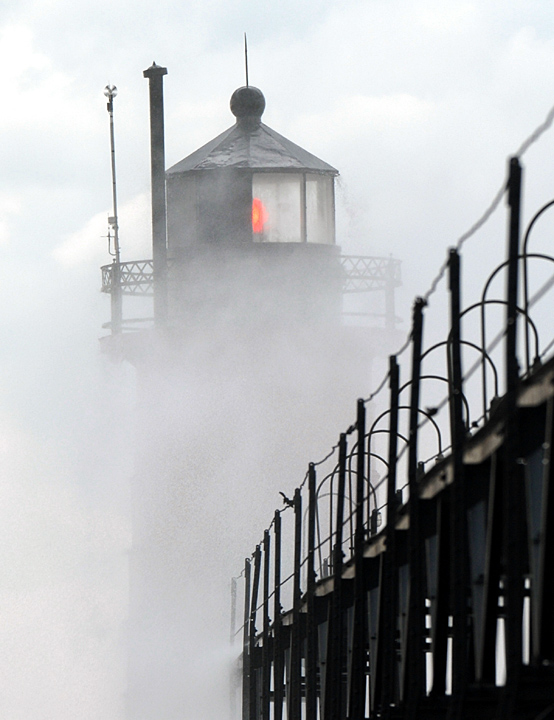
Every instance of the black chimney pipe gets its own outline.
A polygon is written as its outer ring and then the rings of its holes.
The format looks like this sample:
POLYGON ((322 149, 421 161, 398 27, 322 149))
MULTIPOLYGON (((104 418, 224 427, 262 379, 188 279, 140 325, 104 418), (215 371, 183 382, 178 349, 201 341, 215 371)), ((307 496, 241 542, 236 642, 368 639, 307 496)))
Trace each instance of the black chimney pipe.
POLYGON ((162 325, 167 321, 168 308, 167 285, 167 246, 166 213, 165 158, 164 123, 163 92, 163 76, 167 74, 167 68, 159 66, 155 63, 142 73, 149 81, 150 117, 151 149, 151 179, 152 213, 153 267, 154 299, 154 318, 156 325, 162 325))

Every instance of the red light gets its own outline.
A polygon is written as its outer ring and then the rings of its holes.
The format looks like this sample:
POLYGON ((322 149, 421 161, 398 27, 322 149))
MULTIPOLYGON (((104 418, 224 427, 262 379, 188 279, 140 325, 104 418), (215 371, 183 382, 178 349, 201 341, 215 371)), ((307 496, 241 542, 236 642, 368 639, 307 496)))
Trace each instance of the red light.
POLYGON ((252 205, 252 228, 254 233, 258 234, 263 232, 265 223, 267 222, 268 216, 267 212, 262 202, 259 198, 253 198, 252 205))

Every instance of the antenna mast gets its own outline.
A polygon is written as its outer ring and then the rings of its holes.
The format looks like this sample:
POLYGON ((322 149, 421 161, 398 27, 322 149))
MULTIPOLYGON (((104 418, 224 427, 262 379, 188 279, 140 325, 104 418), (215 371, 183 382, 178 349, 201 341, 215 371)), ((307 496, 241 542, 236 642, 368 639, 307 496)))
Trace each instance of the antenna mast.
POLYGON ((244 42, 245 64, 246 87, 250 86, 249 85, 248 64, 248 57, 247 36, 245 31, 244 36, 244 42))
POLYGON ((110 124, 111 171, 112 175, 112 184, 113 216, 108 218, 108 222, 114 233, 114 260, 112 264, 112 286, 111 290, 112 310, 111 328, 113 334, 121 333, 122 315, 122 301, 120 277, 120 251, 117 204, 116 172, 115 161, 115 143, 113 109, 113 100, 117 94, 117 88, 113 85, 107 85, 104 90, 104 95, 108 98, 107 109, 109 114, 110 124))

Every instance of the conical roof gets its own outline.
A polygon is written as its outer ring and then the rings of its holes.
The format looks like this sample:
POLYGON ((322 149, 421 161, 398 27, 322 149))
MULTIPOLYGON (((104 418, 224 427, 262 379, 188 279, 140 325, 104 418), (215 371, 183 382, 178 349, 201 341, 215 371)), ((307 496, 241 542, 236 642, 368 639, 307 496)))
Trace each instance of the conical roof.
POLYGON ((180 174, 196 170, 205 170, 225 168, 241 168, 264 171, 308 171, 327 174, 338 175, 338 171, 330 165, 289 140, 261 122, 261 115, 265 106, 265 101, 260 91, 250 86, 236 90, 231 100, 231 109, 237 117, 237 123, 167 170, 168 175, 180 174))

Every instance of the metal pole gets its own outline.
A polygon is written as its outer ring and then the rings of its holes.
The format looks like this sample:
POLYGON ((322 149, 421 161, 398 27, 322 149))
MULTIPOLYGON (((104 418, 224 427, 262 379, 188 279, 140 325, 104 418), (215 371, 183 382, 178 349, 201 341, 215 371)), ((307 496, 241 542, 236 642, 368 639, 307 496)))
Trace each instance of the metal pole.
POLYGON ((507 392, 506 397, 506 417, 504 435, 504 525, 505 595, 506 617, 506 694, 504 700, 504 711, 507 717, 512 709, 520 675, 522 660, 522 621, 523 615, 525 532, 525 501, 522 477, 522 466, 518 464, 520 434, 518 430, 516 396, 519 374, 517 355, 517 311, 520 222, 521 167, 517 158, 511 158, 510 163, 508 201, 510 209, 508 249, 509 254, 507 292, 506 365, 507 392))
POLYGON ((274 703, 273 714, 274 720, 282 720, 283 710, 283 669, 284 665, 283 656, 284 651, 283 644, 282 610, 280 601, 281 581, 281 518, 280 513, 277 509, 274 516, 274 535, 275 539, 274 562, 274 616, 273 620, 274 630, 273 656, 274 688, 274 703))
POLYGON ((423 309, 426 304, 425 299, 417 298, 414 307, 412 337, 412 372, 410 412, 408 471, 410 520, 408 535, 408 553, 410 573, 410 588, 407 659, 406 667, 407 679, 404 686, 407 692, 408 703, 415 708, 425 693, 425 656, 424 649, 425 621, 424 570, 418 480, 418 432, 421 362, 423 331, 423 309))
POLYGON ((506 356, 506 369, 507 393, 515 391, 519 378, 519 370, 517 356, 517 317, 518 281, 520 230, 521 182, 522 171, 517 157, 510 159, 508 201, 510 209, 508 251, 507 307, 506 356))
POLYGON ((113 114, 113 100, 117 94, 117 88, 112 85, 107 85, 104 91, 104 95, 108 98, 107 109, 109 114, 110 132, 111 165, 113 216, 109 218, 109 224, 113 227, 114 235, 114 258, 112 266, 111 311, 111 330, 112 334, 117 334, 121 332, 122 320, 122 302, 121 283, 120 250, 118 216, 117 197, 115 151, 114 115, 113 114))
POLYGON ((365 438, 366 416, 364 399, 358 399, 357 404, 357 420, 356 425, 357 433, 356 500, 356 521, 354 541, 354 560, 355 566, 354 589, 354 626, 352 644, 352 661, 350 673, 350 691, 348 701, 348 717, 357 719, 365 717, 366 695, 367 633, 366 628, 366 612, 363 551, 364 547, 364 490, 366 486, 365 469, 365 438))
POLYGON ((463 380, 461 354, 461 336, 460 315, 461 311, 460 288, 460 258, 457 250, 451 249, 449 256, 449 281, 451 316, 450 344, 448 348, 449 360, 449 395, 452 456, 454 475, 452 490, 451 516, 452 552, 453 621, 452 638, 452 705, 449 718, 461 718, 463 710, 463 697, 469 681, 468 650, 468 624, 467 611, 468 577, 467 515, 463 455, 463 448, 465 437, 462 400, 463 396, 463 380))
POLYGON ((301 584, 300 580, 301 572, 302 517, 302 501, 300 489, 296 488, 294 496, 295 529, 293 596, 293 622, 291 631, 290 668, 290 691, 288 720, 301 720, 301 679, 302 671, 301 664, 303 635, 301 625, 301 584))
POLYGON ((339 477, 335 527, 335 543, 333 551, 333 566, 334 586, 331 601, 327 656, 328 658, 325 706, 325 720, 333 720, 343 717, 343 684, 342 680, 343 662, 343 647, 344 635, 343 631, 342 594, 343 549, 342 551, 346 473, 347 441, 346 434, 342 433, 339 439, 339 477))
POLYGON ((308 473, 308 490, 309 494, 308 517, 308 548, 307 581, 306 656, 306 720, 317 720, 317 629, 315 613, 315 589, 316 583, 315 560, 316 503, 316 473, 314 464, 310 463, 308 473))
POLYGON ((378 668, 371 668, 371 673, 377 675, 374 679, 375 697, 372 701, 374 707, 381 707, 381 712, 386 718, 396 697, 397 677, 396 637, 398 605, 398 570, 396 562, 396 529, 397 507, 396 490, 399 402, 399 368, 396 356, 389 356, 390 413, 389 420, 387 494, 387 503, 386 552, 383 557, 383 576, 381 594, 380 638, 378 652, 382 659, 382 673, 378 675, 378 668))
POLYGON ((167 68, 154 64, 142 73, 149 81, 151 149, 152 218, 154 294, 154 315, 156 324, 162 325, 167 321, 168 308, 167 285, 167 243, 166 210, 165 159, 163 90, 163 76, 167 74, 167 68))
POLYGON ((249 720, 259 720, 258 707, 258 684, 257 679, 259 667, 259 650, 256 644, 256 622, 258 595, 260 577, 261 561, 261 549, 259 545, 255 549, 254 564, 254 575, 252 587, 249 629, 249 667, 250 671, 249 686, 249 720))
POLYGON ((270 559, 270 535, 269 530, 265 530, 264 535, 263 548, 264 564, 263 587, 263 634, 262 657, 262 699, 261 716, 262 720, 269 720, 270 716, 270 692, 271 670, 269 647, 269 627, 270 623, 269 618, 269 581, 270 559))

